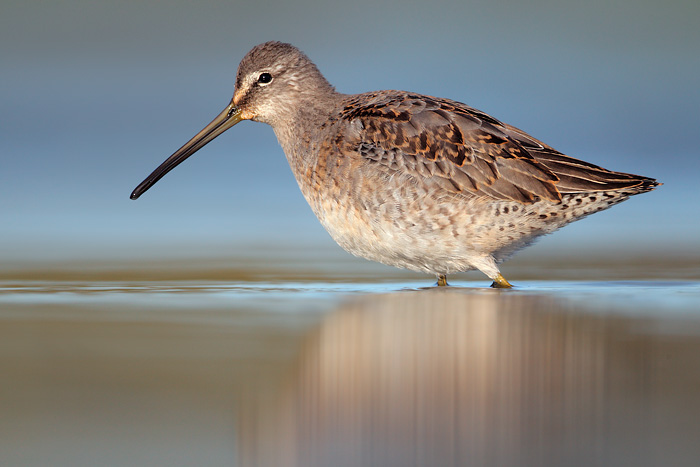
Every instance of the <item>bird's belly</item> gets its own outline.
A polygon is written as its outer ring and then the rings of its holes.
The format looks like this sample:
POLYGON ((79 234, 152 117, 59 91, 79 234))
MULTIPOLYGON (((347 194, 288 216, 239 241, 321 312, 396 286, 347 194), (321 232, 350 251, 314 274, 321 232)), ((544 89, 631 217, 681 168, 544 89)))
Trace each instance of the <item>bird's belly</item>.
POLYGON ((445 274, 477 268, 494 247, 493 238, 488 228, 479 219, 480 215, 469 213, 469 203, 462 201, 456 205, 427 198, 420 199, 385 196, 381 203, 371 197, 361 200, 350 197, 326 196, 310 201, 312 208, 322 224, 337 243, 351 254, 388 265, 433 274, 445 274))
POLYGON ((513 200, 499 200, 462 193, 448 193, 439 186, 419 181, 410 177, 387 176, 373 166, 342 165, 342 161, 334 170, 328 170, 325 176, 319 165, 310 178, 294 171, 301 190, 317 217, 335 241, 351 254, 392 266, 434 274, 447 274, 474 269, 497 271, 495 264, 502 261, 540 236, 551 232, 577 219, 606 208, 627 198, 628 193, 601 192, 596 196, 573 194, 564 196, 561 202, 540 200, 530 204, 523 204, 513 200))
POLYGON ((380 196, 365 192, 366 197, 336 196, 306 197, 324 227, 340 246, 354 255, 392 266, 434 274, 447 274, 475 269, 483 270, 505 259, 540 236, 551 232, 581 217, 608 207, 614 202, 601 197, 596 203, 585 197, 589 204, 577 203, 580 195, 566 196, 563 203, 539 202, 529 205, 499 201, 488 201, 481 198, 431 197, 423 193, 423 197, 392 195, 385 192, 380 196), (566 202, 577 206, 574 211, 567 212, 566 202))

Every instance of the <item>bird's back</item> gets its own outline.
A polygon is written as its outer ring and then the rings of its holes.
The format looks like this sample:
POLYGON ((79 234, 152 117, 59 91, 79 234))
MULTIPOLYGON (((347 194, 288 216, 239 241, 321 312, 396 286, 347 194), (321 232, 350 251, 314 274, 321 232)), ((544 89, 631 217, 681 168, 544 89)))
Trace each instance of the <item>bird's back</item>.
POLYGON ((565 155, 515 127, 505 124, 486 114, 456 101, 398 91, 381 91, 351 96, 340 114, 340 122, 361 131, 345 131, 341 150, 346 153, 354 152, 367 160, 413 176, 424 182, 442 184, 447 191, 469 193, 498 200, 512 200, 527 204, 540 200, 561 201, 561 194, 619 190, 644 192, 658 185, 652 178, 612 171, 565 155))

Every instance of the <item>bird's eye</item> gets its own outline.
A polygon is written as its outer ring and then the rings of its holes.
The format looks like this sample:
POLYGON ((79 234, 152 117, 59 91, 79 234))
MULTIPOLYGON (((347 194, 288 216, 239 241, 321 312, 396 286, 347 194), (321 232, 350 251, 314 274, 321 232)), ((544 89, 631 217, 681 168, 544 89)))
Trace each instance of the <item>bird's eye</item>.
POLYGON ((272 80, 272 76, 270 73, 264 72, 259 75, 258 80, 257 80, 259 84, 267 84, 271 82, 272 80))

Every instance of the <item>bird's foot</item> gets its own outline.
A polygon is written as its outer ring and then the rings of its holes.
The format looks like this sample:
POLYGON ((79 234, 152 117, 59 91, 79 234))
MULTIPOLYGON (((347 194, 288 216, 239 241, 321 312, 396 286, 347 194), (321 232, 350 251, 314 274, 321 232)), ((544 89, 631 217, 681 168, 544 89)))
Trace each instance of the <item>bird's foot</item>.
POLYGON ((448 286, 446 278, 446 275, 439 275, 437 283, 437 287, 448 286))
POLYGON ((491 285, 492 288, 512 288, 512 286, 499 272, 498 274, 494 279, 492 284, 491 285))

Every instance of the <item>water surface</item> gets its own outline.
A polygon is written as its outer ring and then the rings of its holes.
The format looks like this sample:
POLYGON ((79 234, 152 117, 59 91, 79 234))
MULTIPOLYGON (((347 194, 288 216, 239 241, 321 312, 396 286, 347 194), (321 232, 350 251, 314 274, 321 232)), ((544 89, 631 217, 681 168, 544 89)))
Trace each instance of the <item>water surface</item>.
POLYGON ((145 280, 78 280, 4 280, 0 285, 0 410, 0 464, 69 466, 122 465, 358 466, 453 465, 697 465, 700 458, 700 283, 695 281, 561 282, 519 281, 518 290, 500 291, 484 288, 485 282, 456 282, 448 289, 431 288, 426 280, 385 282, 290 280, 261 281, 145 280))

